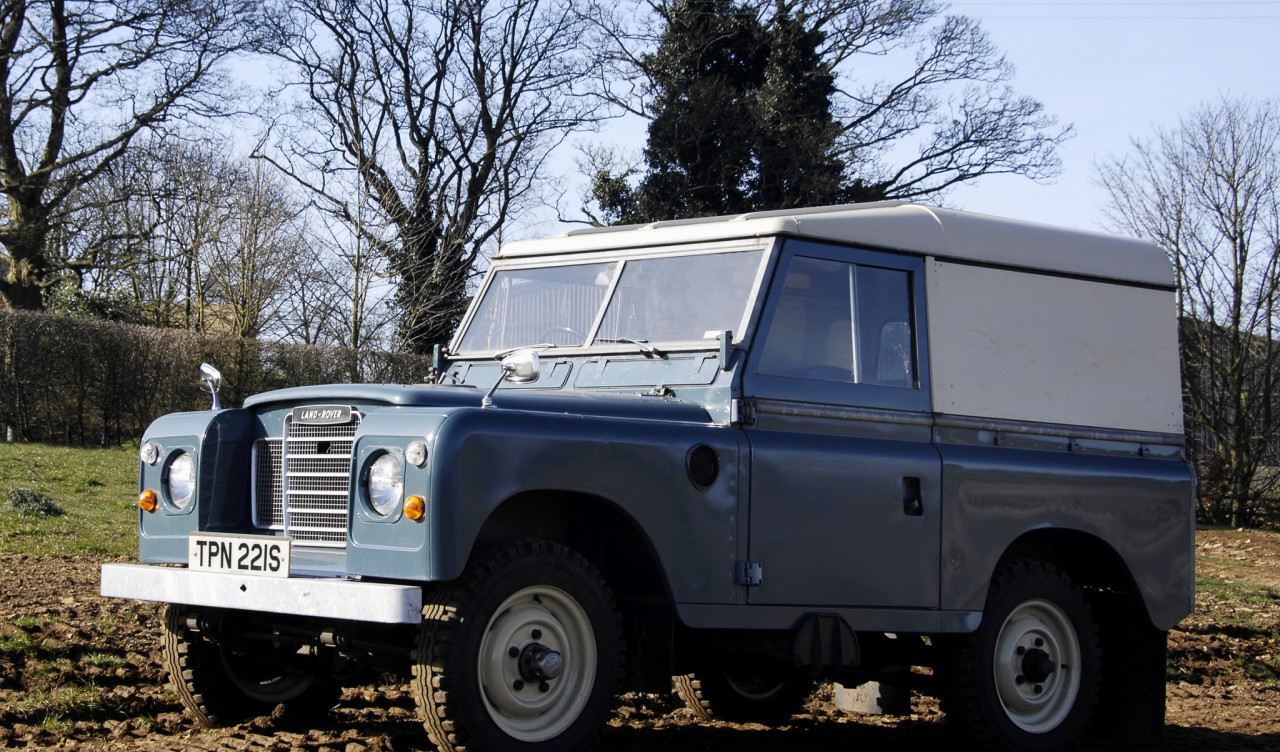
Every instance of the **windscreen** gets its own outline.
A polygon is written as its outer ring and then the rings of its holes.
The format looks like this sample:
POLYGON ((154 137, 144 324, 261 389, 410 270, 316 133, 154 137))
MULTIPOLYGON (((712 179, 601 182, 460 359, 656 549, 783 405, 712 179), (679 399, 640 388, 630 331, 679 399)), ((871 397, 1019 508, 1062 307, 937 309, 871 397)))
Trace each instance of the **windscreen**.
POLYGON ((493 277, 458 348, 460 352, 503 350, 543 343, 566 346, 579 346, 584 343, 616 272, 619 262, 613 262, 498 271, 493 277))
POLYGON ((635 260, 628 262, 622 272, 595 341, 600 342, 623 339, 660 343, 699 341, 725 330, 738 330, 754 284, 762 252, 752 251, 635 260))
POLYGON ((763 250, 744 250, 505 270, 495 272, 456 350, 460 353, 498 351, 538 344, 573 347, 634 341, 657 345, 701 342, 725 330, 739 331, 751 300, 764 258, 763 250))

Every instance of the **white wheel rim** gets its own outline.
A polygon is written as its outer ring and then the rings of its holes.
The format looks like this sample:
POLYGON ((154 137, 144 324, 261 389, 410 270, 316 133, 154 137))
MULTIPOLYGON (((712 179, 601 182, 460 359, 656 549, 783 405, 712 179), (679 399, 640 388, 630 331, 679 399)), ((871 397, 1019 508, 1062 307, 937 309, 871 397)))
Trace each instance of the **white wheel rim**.
POLYGON ((1032 734, 1046 733, 1058 727, 1073 709, 1080 689, 1081 652, 1078 637, 1066 613, 1051 601, 1037 599, 1024 602, 1014 609, 1005 620, 996 639, 993 666, 996 690, 1007 717, 1022 730, 1032 734))
POLYGON ((539 586, 523 589, 507 598, 495 612, 484 632, 477 664, 483 701, 491 718, 507 735, 524 742, 544 742, 562 733, 577 720, 590 698, 596 675, 596 644, 591 623, 585 611, 572 596, 556 588, 539 586), (536 644, 559 654, 563 671, 557 678, 544 681, 531 680, 521 672, 520 656, 536 644))

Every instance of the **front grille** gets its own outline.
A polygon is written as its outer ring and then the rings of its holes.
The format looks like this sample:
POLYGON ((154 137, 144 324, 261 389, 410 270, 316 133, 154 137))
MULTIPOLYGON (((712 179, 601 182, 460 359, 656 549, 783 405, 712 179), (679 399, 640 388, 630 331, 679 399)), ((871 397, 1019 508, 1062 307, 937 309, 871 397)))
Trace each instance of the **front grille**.
POLYGON ((253 522, 256 527, 283 530, 284 524, 282 439, 261 439, 254 446, 253 512, 253 522))
POLYGON ((254 525, 260 528, 282 531, 298 545, 325 547, 345 547, 351 477, 350 468, 355 435, 361 417, 353 410, 350 422, 336 425, 315 425, 294 423, 291 416, 284 420, 284 437, 262 439, 255 444, 253 518, 254 525))

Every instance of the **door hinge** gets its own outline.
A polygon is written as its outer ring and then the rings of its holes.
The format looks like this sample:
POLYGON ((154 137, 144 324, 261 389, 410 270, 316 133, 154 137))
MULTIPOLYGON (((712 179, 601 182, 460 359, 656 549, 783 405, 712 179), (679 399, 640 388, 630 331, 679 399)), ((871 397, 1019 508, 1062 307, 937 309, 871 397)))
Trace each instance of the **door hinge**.
POLYGON ((757 561, 737 561, 737 583, 742 586, 752 587, 761 585, 763 580, 763 570, 762 563, 757 561))

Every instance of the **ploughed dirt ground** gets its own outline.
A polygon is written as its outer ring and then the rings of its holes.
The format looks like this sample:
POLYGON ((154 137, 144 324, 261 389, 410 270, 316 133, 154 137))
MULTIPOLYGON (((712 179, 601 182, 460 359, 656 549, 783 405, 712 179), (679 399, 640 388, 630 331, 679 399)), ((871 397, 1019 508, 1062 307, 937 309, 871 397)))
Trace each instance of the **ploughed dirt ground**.
MULTIPOLYGON (((286 718, 263 717, 231 728, 204 731, 185 717, 160 665, 158 607, 102 599, 97 595, 99 559, 6 555, 0 557, 0 748, 83 750, 303 750, 322 752, 431 749, 416 720, 407 686, 372 686, 345 690, 341 705, 303 726, 286 718)), ((1167 723, 1163 750, 1280 750, 1280 534, 1243 531, 1208 531, 1198 535, 1200 591, 1197 611, 1171 634, 1167 723)), ((910 716, 886 717, 847 715, 834 707, 829 686, 816 692, 806 711, 783 728, 700 722, 667 696, 624 696, 598 746, 602 751, 695 750, 932 750, 961 744, 931 698, 916 698, 910 716)), ((1119 745, 1096 744, 1086 749, 1119 751, 1119 745)))

